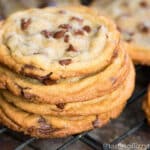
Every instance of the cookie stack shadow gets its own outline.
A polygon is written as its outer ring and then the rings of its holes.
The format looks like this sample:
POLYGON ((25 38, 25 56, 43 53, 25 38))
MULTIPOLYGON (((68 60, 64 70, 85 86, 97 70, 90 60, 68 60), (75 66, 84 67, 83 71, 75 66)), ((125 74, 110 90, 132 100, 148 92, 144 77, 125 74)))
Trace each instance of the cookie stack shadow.
MULTIPOLYGON (((88 66, 86 66, 87 70, 82 69, 79 65, 80 70, 74 71, 72 75, 71 72, 68 68, 68 75, 66 68, 72 64, 60 64, 63 69, 60 74, 57 71, 51 72, 44 76, 39 77, 39 73, 34 67, 29 64, 25 66, 27 70, 16 71, 9 63, 7 66, 7 61, 1 61, 0 70, 0 121, 8 127, 16 131, 23 132, 34 137, 45 138, 50 138, 63 137, 79 133, 90 130, 94 128, 101 127, 106 124, 111 120, 119 116, 125 106, 128 99, 132 94, 134 87, 135 74, 132 62, 125 50, 122 43, 119 42, 119 36, 115 36, 117 42, 113 45, 109 43, 109 37, 107 37, 107 48, 104 48, 105 53, 100 54, 101 58, 105 58, 108 50, 110 59, 104 59, 99 66, 92 64, 92 69, 89 67, 91 71, 88 71, 88 66)), ((108 32, 118 32, 114 24, 113 27, 113 31, 108 32)))

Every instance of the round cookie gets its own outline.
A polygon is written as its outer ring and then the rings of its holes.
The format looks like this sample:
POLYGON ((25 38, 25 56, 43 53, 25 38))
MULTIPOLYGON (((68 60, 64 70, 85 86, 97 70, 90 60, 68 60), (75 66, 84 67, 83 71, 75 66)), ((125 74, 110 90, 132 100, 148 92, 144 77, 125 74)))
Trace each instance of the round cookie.
POLYGON ((80 79, 74 82, 69 82, 69 84, 67 79, 57 84, 48 85, 44 85, 40 83, 36 80, 25 78, 14 73, 3 67, 0 67, 0 76, 1 74, 0 83, 0 88, 6 89, 10 91, 14 94, 18 96, 22 96, 28 100, 37 102, 54 104, 63 103, 82 101, 84 101, 99 97, 106 94, 107 93, 112 91, 118 87, 125 80, 127 75, 128 75, 130 63, 131 63, 129 58, 126 53, 123 49, 123 47, 118 49, 118 53, 116 53, 114 59, 111 64, 102 71, 100 71, 96 74, 80 79), (106 85, 104 86, 99 86, 101 85, 106 85))
POLYGON ((116 28, 115 24, 106 18, 107 17, 100 16, 95 12, 88 8, 84 7, 68 7, 64 8, 56 8, 36 9, 32 9, 16 13, 12 15, 2 23, 0 31, 0 63, 5 65, 17 72, 24 75, 41 80, 45 79, 49 79, 57 80, 63 78, 74 77, 78 76, 78 77, 90 74, 101 70, 108 65, 111 61, 114 51, 118 44, 119 40, 119 33, 116 28))
POLYGON ((42 104, 38 104, 30 102, 27 102, 26 99, 24 99, 20 97, 13 96, 13 95, 6 91, 1 91, 1 93, 5 100, 19 108, 20 108, 25 111, 30 112, 34 114, 45 115, 67 116, 87 115, 95 114, 99 114, 104 113, 123 103, 127 102, 126 101, 131 95, 134 88, 134 84, 133 84, 135 76, 134 70, 132 65, 130 65, 130 70, 128 76, 127 76, 125 81, 116 89, 112 92, 105 95, 101 97, 87 101, 81 102, 75 102, 63 104, 63 103, 58 105, 42 104))
POLYGON ((148 0, 137 0, 131 1, 125 0, 105 1, 101 1, 101 2, 97 0, 93 3, 92 7, 93 7, 99 10, 104 14, 114 19, 118 27, 118 28, 121 32, 121 39, 125 42, 126 48, 131 56, 135 62, 136 63, 150 65, 150 1, 148 0))

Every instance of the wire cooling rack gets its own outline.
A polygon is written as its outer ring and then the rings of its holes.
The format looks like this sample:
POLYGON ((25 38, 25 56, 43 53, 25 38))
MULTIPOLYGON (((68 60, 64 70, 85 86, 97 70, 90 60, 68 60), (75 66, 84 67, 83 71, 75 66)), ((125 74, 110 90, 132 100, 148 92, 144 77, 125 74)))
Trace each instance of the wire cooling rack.
MULTIPOLYGON (((87 132, 84 132, 84 133, 73 136, 56 149, 57 150, 68 150, 68 147, 72 144, 78 141, 81 141, 92 149, 95 150, 111 150, 111 145, 114 145, 120 143, 126 138, 132 135, 133 135, 139 130, 146 125, 147 125, 146 119, 144 118, 140 120, 142 121, 136 123, 133 127, 126 131, 121 135, 120 135, 114 139, 114 140, 109 143, 106 144, 93 138, 89 133, 91 131, 87 132)), ((135 90, 132 97, 128 100, 128 102, 126 106, 126 108, 133 103, 134 103, 139 99, 145 95, 147 90, 147 86, 149 82, 150 72, 150 68, 146 67, 147 68, 140 66, 136 66, 136 71, 137 75, 136 80, 136 89, 137 89, 137 86, 141 85, 143 86, 139 90, 135 90), (138 74, 141 73, 142 71, 142 74, 139 78, 138 74), (148 73, 144 77, 145 72, 148 73)), ((0 130, 0 138, 4 138, 2 137, 5 133, 6 134, 12 138, 17 139, 20 144, 14 149, 17 150, 22 150, 26 147, 28 146, 29 147, 33 150, 41 150, 33 145, 33 143, 40 139, 33 138, 29 138, 24 141, 24 140, 17 135, 18 134, 14 132, 5 127, 1 127, 0 130)))

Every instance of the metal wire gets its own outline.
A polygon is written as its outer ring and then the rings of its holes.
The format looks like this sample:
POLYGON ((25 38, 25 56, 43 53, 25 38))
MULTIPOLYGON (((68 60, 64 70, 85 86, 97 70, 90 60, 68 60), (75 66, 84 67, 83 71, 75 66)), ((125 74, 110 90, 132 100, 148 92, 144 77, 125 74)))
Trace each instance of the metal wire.
POLYGON ((1 129, 0 130, 0 134, 5 133, 3 132, 7 131, 7 128, 3 128, 1 129))
POLYGON ((127 137, 134 133, 145 125, 146 119, 143 120, 139 123, 134 126, 134 127, 130 129, 126 132, 117 138, 112 142, 110 143, 113 144, 117 144, 121 141, 125 139, 127 137))
POLYGON ((37 139, 35 138, 32 138, 28 139, 28 140, 24 142, 16 148, 14 149, 17 150, 21 150, 31 143, 37 139))
POLYGON ((80 141, 84 142, 86 144, 92 148, 92 149, 96 150, 100 150, 100 147, 102 149, 103 148, 103 144, 99 141, 97 141, 89 135, 87 133, 85 136, 81 137, 80 141))
POLYGON ((84 132, 84 133, 74 136, 62 145, 58 148, 56 149, 59 150, 64 150, 70 145, 73 143, 75 143, 77 141, 83 136, 87 134, 87 132, 84 132))
POLYGON ((147 87, 144 88, 137 93, 135 92, 132 97, 128 100, 126 107, 128 107, 128 105, 129 105, 140 98, 144 96, 147 90, 147 87))

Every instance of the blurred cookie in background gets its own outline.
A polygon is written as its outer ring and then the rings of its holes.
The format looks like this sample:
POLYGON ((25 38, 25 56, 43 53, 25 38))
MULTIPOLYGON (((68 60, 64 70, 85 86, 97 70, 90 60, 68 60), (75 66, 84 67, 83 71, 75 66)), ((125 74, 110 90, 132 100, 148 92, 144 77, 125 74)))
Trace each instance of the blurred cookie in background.
POLYGON ((30 1, 24 0, 10 0, 12 1, 8 0, 0 0, 0 15, 4 17, 6 17, 10 15, 11 13, 21 10, 35 7, 42 8, 52 6, 62 6, 71 5, 75 6, 73 5, 78 5, 80 4, 80 0, 28 0, 30 1))
POLYGON ((100 0, 95 0, 92 4, 93 8, 98 10, 100 13, 104 14, 113 19, 114 19, 117 24, 118 28, 122 34, 122 40, 125 42, 126 48, 133 59, 135 63, 150 65, 150 0, 136 0, 132 1, 124 0, 104 0, 98 1, 100 0))

